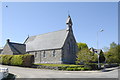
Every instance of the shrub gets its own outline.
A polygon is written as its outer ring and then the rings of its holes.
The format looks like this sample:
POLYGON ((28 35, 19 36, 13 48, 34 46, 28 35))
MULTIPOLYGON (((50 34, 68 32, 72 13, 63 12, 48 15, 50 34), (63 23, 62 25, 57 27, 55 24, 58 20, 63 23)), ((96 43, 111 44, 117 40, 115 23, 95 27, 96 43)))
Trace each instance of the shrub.
POLYGON ((81 68, 82 71, 86 69, 83 68, 85 67, 81 68))
POLYGON ((89 63, 85 65, 85 67, 89 67, 93 70, 99 69, 98 68, 98 64, 96 63, 89 63))
POLYGON ((1 61, 0 63, 3 64, 9 65, 22 66, 26 66, 24 67, 28 66, 27 67, 33 66, 32 65, 34 62, 34 56, 32 55, 26 54, 24 55, 0 55, 0 60, 1 58, 0 62, 1 61))
POLYGON ((76 71, 87 70, 91 70, 92 68, 91 67, 87 65, 88 66, 80 65, 76 65, 62 64, 35 64, 39 66, 38 68, 39 68, 52 69, 50 68, 57 70, 63 70, 72 71, 76 71))
POLYGON ((69 68, 69 67, 65 69, 68 71, 80 71, 89 70, 91 69, 87 67, 83 67, 73 68, 69 68))
POLYGON ((69 67, 65 69, 68 71, 74 71, 76 69, 74 68, 69 68, 69 67))
POLYGON ((23 56, 23 66, 28 66, 28 67, 33 65, 34 61, 34 55, 26 54, 23 56))
POLYGON ((3 58, 4 56, 3 60, 3 64, 8 65, 6 64, 10 65, 10 59, 14 56, 12 55, 4 55, 3 58))
POLYGON ((19 66, 23 66, 23 55, 14 55, 10 61, 11 63, 11 65, 19 66))
POLYGON ((90 67, 86 67, 85 65, 84 70, 91 70, 93 69, 89 66, 90 67))
POLYGON ((65 69, 69 66, 61 66, 57 69, 62 70, 67 70, 65 69))
POLYGON ((81 67, 80 67, 75 70, 77 71, 81 71, 81 67))

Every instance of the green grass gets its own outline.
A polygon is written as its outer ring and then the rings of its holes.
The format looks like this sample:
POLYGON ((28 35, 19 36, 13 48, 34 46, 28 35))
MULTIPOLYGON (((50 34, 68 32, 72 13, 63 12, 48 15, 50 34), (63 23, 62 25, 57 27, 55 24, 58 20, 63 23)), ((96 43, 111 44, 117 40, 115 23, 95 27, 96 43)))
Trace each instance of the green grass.
POLYGON ((84 65, 79 65, 67 64, 34 64, 37 65, 50 66, 54 67, 67 66, 74 66, 72 67, 77 66, 82 66, 84 65))

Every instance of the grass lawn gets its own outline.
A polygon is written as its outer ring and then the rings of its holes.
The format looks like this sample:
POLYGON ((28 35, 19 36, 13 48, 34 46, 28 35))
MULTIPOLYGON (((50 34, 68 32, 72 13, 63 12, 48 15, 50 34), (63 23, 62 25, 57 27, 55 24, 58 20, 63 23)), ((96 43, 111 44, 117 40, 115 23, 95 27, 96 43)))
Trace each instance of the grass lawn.
POLYGON ((83 66, 85 65, 80 65, 68 64, 34 64, 37 65, 50 66, 54 67, 67 66, 74 66, 72 67, 77 66, 83 66))

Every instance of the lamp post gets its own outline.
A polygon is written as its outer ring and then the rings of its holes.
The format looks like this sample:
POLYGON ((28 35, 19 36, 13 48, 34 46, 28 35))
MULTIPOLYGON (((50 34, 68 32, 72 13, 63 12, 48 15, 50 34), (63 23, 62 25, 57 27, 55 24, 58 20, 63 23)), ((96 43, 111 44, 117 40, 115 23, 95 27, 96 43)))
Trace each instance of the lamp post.
MULTIPOLYGON (((99 32, 103 32, 104 30, 102 28, 101 30, 97 32, 97 49, 99 48, 98 43, 98 34, 99 32)), ((97 50, 98 57, 98 70, 100 67, 100 63, 99 59, 100 55, 99 56, 100 52, 99 54, 97 50)))

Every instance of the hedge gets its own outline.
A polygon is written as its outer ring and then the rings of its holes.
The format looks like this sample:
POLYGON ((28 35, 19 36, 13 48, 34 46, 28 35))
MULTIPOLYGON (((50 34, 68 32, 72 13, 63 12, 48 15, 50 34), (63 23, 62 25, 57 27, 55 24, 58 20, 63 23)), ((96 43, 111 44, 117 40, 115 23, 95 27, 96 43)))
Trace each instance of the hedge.
POLYGON ((98 64, 96 63, 88 63, 84 65, 86 66, 84 67, 91 67, 92 70, 97 70, 98 68, 98 64))
POLYGON ((5 63, 7 65, 8 64, 9 65, 10 64, 10 60, 12 57, 12 55, 3 55, 3 59, 2 57, 3 61, 2 59, 4 65, 5 63))
POLYGON ((91 70, 93 69, 89 66, 80 65, 76 65, 64 64, 34 64, 37 65, 37 68, 44 69, 50 69, 57 70, 61 70, 74 71, 78 71, 87 70, 91 70))
POLYGON ((32 66, 33 62, 34 64, 34 55, 26 54, 24 55, 0 55, 1 61, 0 63, 3 64, 8 65, 21 66, 29 67, 32 66))

